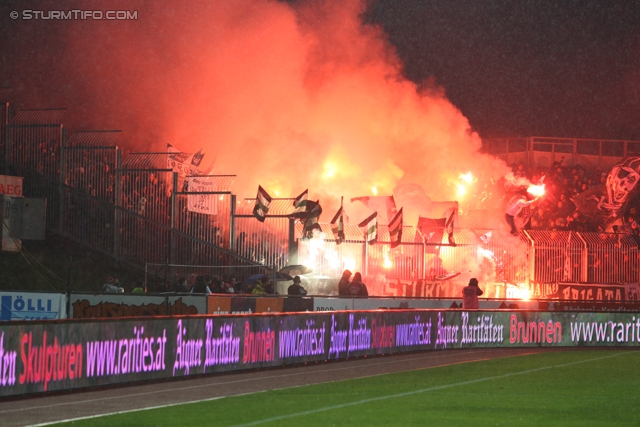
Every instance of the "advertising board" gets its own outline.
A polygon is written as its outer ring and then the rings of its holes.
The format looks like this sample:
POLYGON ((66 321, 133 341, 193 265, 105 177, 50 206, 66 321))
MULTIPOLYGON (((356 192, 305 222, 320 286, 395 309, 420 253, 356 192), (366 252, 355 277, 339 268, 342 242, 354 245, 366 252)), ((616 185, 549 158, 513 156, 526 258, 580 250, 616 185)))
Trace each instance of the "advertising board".
POLYGON ((18 292, 3 292, 0 292, 0 321, 17 320, 43 320, 62 319, 66 318, 66 295, 59 293, 18 292))
POLYGON ((20 395, 156 379, 174 378, 219 372, 412 351, 469 348, 608 346, 638 347, 640 343, 640 313, 608 313, 479 311, 447 310, 394 310, 386 311, 282 314, 268 314, 244 316, 213 316, 118 319, 98 321, 12 322, 0 323, 0 396, 20 395))
POLYGON ((206 314, 206 298, 202 296, 176 295, 151 295, 129 294, 87 294, 71 293, 71 317, 75 319, 84 319, 110 317, 125 317, 148 316, 206 314))
MULTIPOLYGON (((362 298, 314 297, 314 311, 360 310, 393 309, 439 309, 460 308, 462 304, 462 299, 424 299, 402 298, 362 298)), ((536 310, 540 307, 538 301, 524 301, 522 300, 512 301, 490 300, 480 299, 480 309, 486 310, 501 309, 517 309, 536 310)))

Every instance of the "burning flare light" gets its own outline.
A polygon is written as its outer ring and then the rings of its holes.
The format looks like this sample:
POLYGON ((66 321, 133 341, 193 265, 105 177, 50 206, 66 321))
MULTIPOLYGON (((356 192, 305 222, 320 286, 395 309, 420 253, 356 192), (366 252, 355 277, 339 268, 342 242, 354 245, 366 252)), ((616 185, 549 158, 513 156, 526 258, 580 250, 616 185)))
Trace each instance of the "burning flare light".
POLYGON ((461 173, 459 176, 459 181, 460 182, 456 183, 457 195, 460 198, 464 196, 468 193, 468 186, 474 182, 474 177, 470 171, 466 173, 461 173))
POLYGON ((391 261, 388 256, 388 254, 385 254, 384 260, 383 263, 383 267, 384 269, 388 269, 392 268, 393 265, 391 261))
POLYGON ((529 301, 531 297, 531 294, 529 289, 528 289, 523 285, 518 285, 518 288, 512 290, 512 297, 518 299, 525 301, 529 301))
POLYGON ((545 185, 543 184, 541 185, 531 185, 527 188, 527 192, 532 195, 536 197, 540 197, 544 195, 545 193, 545 185))
POLYGON ((473 181, 473 176, 471 172, 470 171, 465 174, 461 174, 460 177, 460 179, 468 183, 474 182, 473 181))

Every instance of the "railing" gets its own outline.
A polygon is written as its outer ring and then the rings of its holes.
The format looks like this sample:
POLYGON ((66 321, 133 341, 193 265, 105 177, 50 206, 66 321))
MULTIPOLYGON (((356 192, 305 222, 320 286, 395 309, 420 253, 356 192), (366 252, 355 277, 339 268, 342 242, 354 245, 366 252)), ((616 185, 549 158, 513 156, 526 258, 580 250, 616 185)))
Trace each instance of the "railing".
MULTIPOLYGON (((138 153, 123 161, 120 149, 115 145, 119 131, 73 133, 67 142, 65 127, 59 123, 63 110, 29 110, 17 114, 2 136, 1 164, 3 172, 24 177, 24 195, 48 198, 47 225, 50 230, 142 269, 146 263, 213 266, 272 265, 278 269, 288 264, 301 263, 309 265, 317 275, 336 277, 346 268, 386 282, 439 280, 455 273, 457 283, 465 283, 472 276, 484 282, 507 283, 553 282, 634 283, 639 281, 640 262, 636 241, 629 236, 545 231, 529 231, 516 238, 493 229, 491 239, 481 239, 490 230, 479 228, 455 229, 456 245, 426 243, 415 227, 404 227, 403 240, 397 248, 391 248, 387 227, 380 225, 377 245, 365 245, 362 230, 352 224, 346 224, 347 240, 340 245, 334 242, 329 223, 320 223, 322 233, 313 239, 301 239, 301 225, 287 216, 293 211, 292 199, 276 199, 264 223, 258 221, 252 216, 253 200, 238 201, 229 190, 230 176, 212 178, 213 191, 201 192, 185 191, 174 172, 167 168, 167 153, 138 153), (215 197, 217 207, 209 215, 188 210, 189 197, 215 197)), ((524 153, 530 160, 546 153, 571 155, 567 160, 574 161, 582 156, 613 157, 639 150, 640 143, 632 141, 605 141, 533 137, 505 142, 506 153, 524 153), (549 145, 551 151, 534 151, 542 145, 549 145)))
POLYGON ((554 162, 562 162, 568 166, 579 164, 588 169, 600 168, 607 170, 627 156, 640 154, 640 141, 573 138, 534 137, 524 138, 496 138, 483 140, 483 151, 495 155, 503 159, 508 164, 522 164, 530 168, 550 168, 554 162))

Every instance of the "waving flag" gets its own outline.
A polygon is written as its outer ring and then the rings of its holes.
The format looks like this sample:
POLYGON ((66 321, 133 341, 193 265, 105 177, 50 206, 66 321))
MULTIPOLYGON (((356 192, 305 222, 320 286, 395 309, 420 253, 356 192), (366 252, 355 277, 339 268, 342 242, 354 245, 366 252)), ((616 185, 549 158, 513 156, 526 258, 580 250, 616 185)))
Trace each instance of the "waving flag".
POLYGON ((170 144, 167 144, 167 152, 169 153, 167 157, 167 168, 173 171, 178 173, 182 177, 186 176, 188 167, 187 162, 193 155, 189 153, 184 153, 174 147, 170 144))
MULTIPOLYGON (((203 150, 200 150, 192 156, 191 163, 187 171, 187 176, 195 175, 196 174, 204 156, 204 153, 200 152, 203 150)), ((183 186, 183 192, 189 191, 188 186, 189 181, 185 179, 183 186)))
POLYGON ((389 224, 389 231, 391 244, 391 248, 395 248, 400 244, 402 239, 403 221, 403 209, 401 208, 389 224))
POLYGON ((374 213, 361 222, 358 226, 361 227, 366 227, 366 239, 367 243, 372 244, 376 243, 377 239, 377 212, 374 213))
POLYGON ((315 202, 311 201, 306 201, 306 213, 303 230, 303 238, 313 238, 313 230, 321 231, 321 228, 318 222, 319 217, 322 212, 322 209, 318 201, 315 202))
POLYGON ((338 211, 334 217, 331 222, 331 228, 335 239, 337 244, 341 244, 345 240, 344 225, 344 219, 342 203, 342 197, 341 199, 341 205, 338 211))
POLYGON ((259 221, 264 222, 267 213, 272 199, 270 195, 260 186, 259 186, 257 195, 256 200, 256 204, 254 208, 253 214, 259 221))
POLYGON ((455 242, 453 237, 454 225, 454 218, 457 211, 453 210, 450 215, 446 222, 445 226, 445 230, 447 234, 448 239, 448 243, 451 245, 455 245, 455 242))
POLYGON ((489 231, 484 234, 478 237, 483 244, 489 244, 490 241, 492 236, 492 231, 489 231))
POLYGON ((308 189, 307 189, 294 200, 293 205, 296 209, 294 212, 294 214, 302 212, 306 212, 306 208, 308 195, 308 189))

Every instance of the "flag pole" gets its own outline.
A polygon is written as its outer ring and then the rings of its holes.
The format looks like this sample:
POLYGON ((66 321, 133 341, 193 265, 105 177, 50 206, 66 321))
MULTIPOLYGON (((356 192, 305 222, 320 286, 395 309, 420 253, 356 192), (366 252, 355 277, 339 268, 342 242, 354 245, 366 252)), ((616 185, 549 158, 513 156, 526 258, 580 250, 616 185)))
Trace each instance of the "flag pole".
POLYGON ((368 234, 367 229, 365 229, 364 238, 364 243, 363 262, 363 266, 364 276, 368 278, 368 247, 369 245, 367 240, 368 234))
MULTIPOLYGON (((342 248, 338 248, 339 254, 339 262, 340 268, 339 275, 341 275, 345 268, 343 262, 343 253, 342 248)), ((340 207, 341 211, 343 207, 343 201, 344 197, 342 195, 341 197, 341 209, 340 207)), ((343 233, 344 231, 344 223, 343 225, 343 233)), ((335 246, 339 246, 341 245, 337 245, 335 246)), ((345 213, 343 212, 342 212, 343 214, 345 213)))

